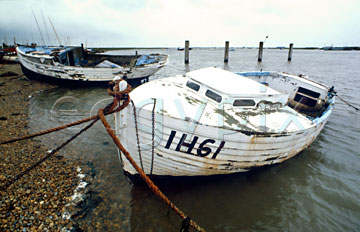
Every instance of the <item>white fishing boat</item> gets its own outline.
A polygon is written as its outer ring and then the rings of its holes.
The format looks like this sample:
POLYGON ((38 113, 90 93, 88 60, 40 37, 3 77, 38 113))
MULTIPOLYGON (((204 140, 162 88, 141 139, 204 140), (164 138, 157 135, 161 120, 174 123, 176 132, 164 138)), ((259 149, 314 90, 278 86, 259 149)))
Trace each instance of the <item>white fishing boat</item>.
POLYGON ((1 61, 0 63, 9 63, 9 62, 12 63, 18 62, 18 58, 17 58, 16 54, 12 55, 2 55, 4 56, 0 57, 0 61, 1 61))
POLYGON ((28 78, 37 79, 48 82, 53 82, 57 84, 64 84, 68 86, 79 85, 106 85, 116 76, 120 75, 125 76, 130 83, 137 85, 148 81, 148 77, 152 75, 166 65, 168 61, 168 55, 163 54, 135 55, 118 55, 100 54, 89 52, 82 47, 60 47, 38 46, 18 46, 16 49, 23 72, 28 78))
MULTIPOLYGON (((133 158, 146 174, 166 176, 202 176, 243 172, 258 167, 281 163, 309 147, 319 134, 328 120, 333 108, 335 100, 333 89, 310 80, 306 76, 272 72, 250 72, 234 73, 215 68, 207 68, 189 72, 184 75, 154 80, 138 87, 129 94, 134 104, 130 104, 122 111, 117 113, 115 117, 116 134, 133 158)), ((120 154, 124 170, 130 174, 138 174, 123 155, 120 154)))

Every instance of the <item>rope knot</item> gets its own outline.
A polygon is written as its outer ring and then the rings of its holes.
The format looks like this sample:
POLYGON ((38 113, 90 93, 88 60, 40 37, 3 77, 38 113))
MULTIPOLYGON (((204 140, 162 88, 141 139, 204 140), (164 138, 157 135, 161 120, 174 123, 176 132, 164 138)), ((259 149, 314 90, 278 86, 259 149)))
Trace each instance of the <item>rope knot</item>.
POLYGON ((108 87, 107 91, 109 95, 114 97, 113 102, 104 108, 104 113, 106 114, 109 112, 113 111, 117 112, 121 110, 127 105, 128 105, 130 100, 129 95, 131 91, 131 85, 126 82, 123 78, 108 82, 108 87), (123 104, 119 104, 120 100, 125 102, 123 104))
POLYGON ((126 82, 126 80, 122 79, 114 80, 116 81, 111 81, 108 83, 108 87, 107 91, 109 95, 115 97, 119 98, 119 100, 124 100, 123 98, 128 96, 128 95, 131 91, 131 85, 126 82))

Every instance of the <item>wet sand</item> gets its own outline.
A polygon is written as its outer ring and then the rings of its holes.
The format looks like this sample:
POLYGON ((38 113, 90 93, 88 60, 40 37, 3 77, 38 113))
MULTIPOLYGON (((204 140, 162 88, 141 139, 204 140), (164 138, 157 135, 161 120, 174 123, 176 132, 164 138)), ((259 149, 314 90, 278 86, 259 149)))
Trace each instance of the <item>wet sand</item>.
MULTIPOLYGON (((72 219, 63 219, 63 213, 74 205, 70 203, 75 189, 79 183, 78 171, 77 169, 79 161, 66 159, 66 154, 60 155, 55 154, 54 156, 47 160, 14 183, 5 190, 0 190, 0 231, 60 231, 65 228, 76 227, 72 219)), ((29 103, 31 96, 44 89, 54 88, 55 86, 34 81, 28 79, 23 75, 19 64, 0 64, 0 141, 4 141, 29 134, 28 127, 28 119, 29 103)), ((38 138, 8 144, 0 145, 0 182, 2 186, 46 154, 49 149, 40 143, 38 138)))

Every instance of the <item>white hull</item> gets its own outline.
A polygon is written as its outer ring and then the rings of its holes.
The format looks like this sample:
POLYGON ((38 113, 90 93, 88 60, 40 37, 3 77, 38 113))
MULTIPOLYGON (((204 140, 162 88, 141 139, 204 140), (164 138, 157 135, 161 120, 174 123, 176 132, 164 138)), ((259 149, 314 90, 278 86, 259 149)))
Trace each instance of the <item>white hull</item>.
MULTIPOLYGON (((279 76, 271 74, 267 79, 267 83, 275 83, 275 86, 285 90, 289 85, 289 93, 278 92, 252 80, 215 69, 202 70, 190 72, 189 76, 172 77, 147 83, 131 92, 130 96, 136 107, 136 122, 132 103, 122 111, 115 114, 116 134, 135 161, 142 168, 146 174, 166 176, 203 176, 244 172, 254 168, 281 163, 299 153, 312 144, 319 134, 328 120, 333 108, 335 101, 327 87, 312 84, 307 80, 285 74, 279 79, 287 81, 276 82, 279 76), (302 109, 316 109, 315 116, 297 112, 295 108, 302 109), (228 82, 234 79, 233 85, 227 85, 223 83, 213 83, 226 77, 228 82), (302 99, 296 100, 301 93, 311 99, 306 102, 302 99), (295 82, 300 87, 295 89, 294 95, 291 91, 295 82), (212 73, 215 80, 206 84, 212 73), (293 109, 288 102, 297 102, 293 109), (140 142, 140 153, 139 155, 137 137, 140 142), (242 88, 241 94, 237 94, 238 88, 242 88), (210 84, 219 87, 216 91, 210 84), (216 95, 208 93, 212 89, 216 95), (204 73, 209 75, 204 77, 204 73)), ((125 157, 121 155, 124 170, 132 175, 137 173, 125 157)))
POLYGON ((36 74, 57 79, 69 81, 94 82, 108 82, 113 80, 115 76, 123 76, 126 72, 126 76, 129 81, 139 79, 147 78, 155 73, 167 64, 167 59, 164 62, 132 67, 131 69, 126 67, 92 67, 72 66, 64 65, 57 63, 53 62, 53 57, 49 56, 40 56, 28 55, 17 48, 18 59, 22 66, 28 70, 36 74))
POLYGON ((5 55, 2 57, 2 61, 7 62, 18 62, 18 59, 16 55, 12 56, 14 55, 11 56, 7 55, 5 55))
MULTIPOLYGON (((274 134, 266 136, 262 135, 247 135, 241 132, 220 128, 210 127, 203 125, 198 125, 195 131, 189 130, 184 130, 184 128, 191 128, 192 124, 182 120, 156 115, 155 126, 155 144, 153 164, 152 163, 152 127, 151 112, 143 110, 137 115, 140 138, 142 163, 146 174, 159 175, 184 176, 228 174, 248 171, 253 168, 280 163, 296 155, 309 146, 316 138, 326 123, 331 112, 331 110, 323 117, 321 122, 303 131, 297 131, 293 133, 283 134, 274 134), (194 139, 194 135, 198 137, 197 141, 189 155, 187 146, 180 146, 180 151, 175 151, 183 134, 187 134, 185 142, 190 144, 194 139), (200 144, 208 139, 213 140, 216 142, 204 144, 203 148, 210 148, 211 152, 203 158, 197 154, 200 144), (172 130, 176 132, 169 148, 166 148, 172 130), (225 144, 215 158, 212 158, 223 140, 225 144)), ((124 143, 125 148, 129 151, 133 158, 139 165, 141 164, 138 152, 138 146, 136 140, 136 133, 132 107, 127 108, 127 127, 118 132, 120 141, 124 143)), ((136 171, 122 154, 124 170, 132 174, 136 174, 136 171)))

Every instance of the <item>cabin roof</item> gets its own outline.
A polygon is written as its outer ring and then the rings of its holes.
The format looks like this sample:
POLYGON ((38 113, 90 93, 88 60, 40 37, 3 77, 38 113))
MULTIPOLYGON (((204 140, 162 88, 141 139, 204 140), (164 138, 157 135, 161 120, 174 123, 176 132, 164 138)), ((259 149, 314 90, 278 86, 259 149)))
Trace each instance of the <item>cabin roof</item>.
POLYGON ((187 75, 190 78, 195 81, 208 86, 213 89, 228 95, 233 96, 245 95, 248 96, 271 95, 280 95, 283 94, 275 90, 248 78, 244 78, 234 73, 213 67, 209 67, 189 72, 187 75))
MULTIPOLYGON (((140 109, 139 115, 145 112, 152 112, 155 103, 155 109, 158 114, 175 119, 179 119, 197 123, 208 126, 246 130, 250 131, 269 132, 277 133, 282 131, 283 124, 290 119, 296 118, 296 124, 290 122, 285 129, 285 131, 301 130, 304 128, 308 128, 312 125, 310 120, 295 111, 286 105, 278 108, 271 108, 267 111, 261 107, 242 107, 234 106, 232 101, 226 102, 228 104, 218 104, 205 96, 205 91, 207 87, 196 92, 191 89, 186 87, 187 79, 177 76, 167 78, 157 79, 139 86, 130 93, 131 98, 134 102, 137 108, 140 109), (263 120, 265 113, 266 117, 265 123, 263 120)), ((256 102, 263 99, 276 101, 277 100, 283 100, 282 97, 288 95, 284 94, 279 96, 265 97, 260 99, 256 98, 256 102)), ((184 124, 173 124, 174 128, 179 128, 184 124)))

